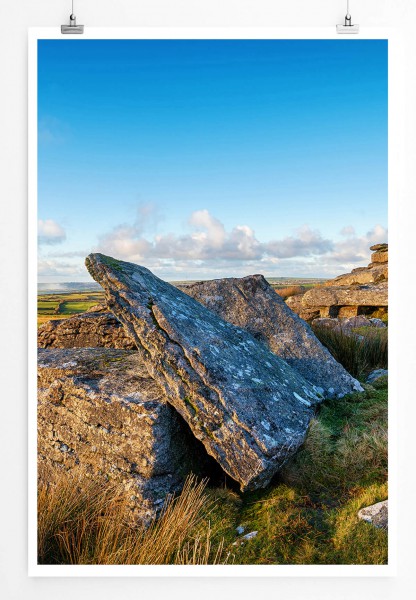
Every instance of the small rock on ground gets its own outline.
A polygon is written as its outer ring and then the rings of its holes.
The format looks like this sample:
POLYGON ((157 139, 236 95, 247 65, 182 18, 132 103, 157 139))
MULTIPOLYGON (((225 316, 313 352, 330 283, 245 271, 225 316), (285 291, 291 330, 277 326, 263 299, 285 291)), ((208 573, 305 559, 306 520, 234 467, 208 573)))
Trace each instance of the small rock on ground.
POLYGON ((367 378, 366 383, 372 384, 373 383, 380 378, 386 376, 388 376, 388 370, 384 369, 378 369, 374 370, 369 374, 367 378))
POLYGON ((361 509, 358 513, 358 517, 363 520, 369 523, 378 528, 384 529, 388 529, 388 500, 386 500, 361 509))

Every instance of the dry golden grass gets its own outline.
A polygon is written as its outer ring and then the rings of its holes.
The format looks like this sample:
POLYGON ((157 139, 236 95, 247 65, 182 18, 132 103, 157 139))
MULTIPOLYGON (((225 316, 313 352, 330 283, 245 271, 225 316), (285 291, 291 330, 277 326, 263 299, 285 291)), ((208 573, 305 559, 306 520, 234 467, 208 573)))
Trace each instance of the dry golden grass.
POLYGON ((280 289, 276 289, 276 293, 284 299, 285 299, 291 296, 302 294, 306 291, 305 287, 300 285, 296 285, 280 289))
POLYGON ((224 564, 229 558, 224 552, 222 541, 213 543, 208 515, 215 505, 204 492, 206 483, 189 476, 180 495, 176 497, 169 497, 166 501, 159 519, 153 520, 147 528, 142 525, 133 525, 129 516, 128 495, 114 485, 83 479, 70 472, 63 472, 51 483, 45 484, 43 475, 38 494, 38 563, 43 564, 146 564, 150 565, 175 564, 224 564))

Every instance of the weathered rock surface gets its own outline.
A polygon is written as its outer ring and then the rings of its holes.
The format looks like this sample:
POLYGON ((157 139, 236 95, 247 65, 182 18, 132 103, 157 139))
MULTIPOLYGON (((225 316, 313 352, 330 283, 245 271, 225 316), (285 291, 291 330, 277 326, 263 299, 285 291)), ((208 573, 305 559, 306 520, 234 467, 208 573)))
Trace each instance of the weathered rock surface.
POLYGON ((304 294, 297 294, 297 295, 286 298, 285 302, 290 309, 297 314, 301 318, 306 321, 311 321, 311 320, 319 317, 320 313, 320 308, 307 308, 303 306, 302 299, 304 294))
POLYGON ((370 263, 371 268, 365 267, 353 269, 351 273, 338 276, 333 280, 328 281, 323 285, 327 287, 337 285, 349 286, 365 284, 379 283, 388 280, 388 264, 375 264, 373 267, 370 263))
POLYGON ((49 321, 45 323, 38 328, 38 347, 44 348, 99 347, 125 349, 137 349, 133 341, 126 333, 121 323, 116 319, 112 313, 102 311, 100 304, 99 307, 92 307, 96 310, 74 316, 67 319, 49 321))
POLYGON ((379 379, 383 377, 387 377, 388 375, 388 370, 384 369, 376 369, 371 372, 368 376, 366 382, 370 384, 371 384, 379 379))
POLYGON ((100 303, 90 307, 86 312, 89 313, 99 313, 108 312, 108 307, 103 304, 100 304, 100 303))
POLYGON ((359 315, 359 316, 341 319, 337 318, 318 318, 313 320, 311 324, 315 327, 323 327, 346 333, 350 332, 354 329, 362 327, 379 328, 386 328, 386 326, 381 319, 372 318, 368 318, 363 315, 359 315))
POLYGON ((371 261, 376 264, 379 263, 387 263, 388 261, 388 252, 386 251, 378 251, 373 253, 371 256, 371 261))
POLYGON ((323 389, 325 396, 336 395, 340 396, 362 389, 360 385, 332 356, 316 337, 310 327, 292 311, 261 275, 255 275, 242 278, 231 278, 197 282, 184 288, 185 293, 197 300, 225 320, 237 326, 245 329, 257 339, 265 343, 273 353, 284 359, 289 365, 298 371, 312 384, 323 389))
POLYGON ((203 461, 200 446, 176 412, 166 401, 163 391, 149 375, 138 352, 119 350, 89 348, 85 349, 40 349, 38 356, 38 463, 54 470, 76 468, 90 477, 115 480, 122 483, 132 494, 131 499, 139 517, 145 519, 152 516, 168 494, 180 490, 185 476, 195 468, 195 462, 203 461))
POLYGON ((243 490, 265 486, 286 460, 303 442, 313 410, 312 405, 319 400, 319 391, 286 363, 246 331, 220 319, 216 314, 171 285, 157 278, 146 268, 113 259, 100 254, 90 254, 86 260, 87 268, 94 279, 104 287, 108 307, 126 327, 139 348, 149 373, 163 388, 167 398, 189 425, 195 435, 229 475, 239 482, 243 490))
POLYGON ((309 307, 353 306, 388 306, 388 284, 385 282, 374 285, 364 285, 348 288, 340 286, 313 288, 304 294, 302 301, 303 305, 309 307))
POLYGON ((386 500, 364 508, 358 512, 358 517, 363 520, 369 523, 378 528, 384 529, 388 529, 388 500, 386 500))
POLYGON ((372 245, 370 248, 370 250, 374 252, 377 251, 388 251, 388 244, 386 243, 380 243, 378 244, 372 245))

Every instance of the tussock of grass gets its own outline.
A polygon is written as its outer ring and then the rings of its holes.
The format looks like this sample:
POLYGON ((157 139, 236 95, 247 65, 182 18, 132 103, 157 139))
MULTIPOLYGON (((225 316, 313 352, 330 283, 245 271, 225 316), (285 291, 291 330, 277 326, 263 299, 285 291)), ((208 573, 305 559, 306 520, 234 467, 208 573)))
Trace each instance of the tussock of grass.
POLYGON ((181 494, 175 498, 168 498, 163 508, 161 518, 152 521, 149 527, 134 526, 128 518, 128 495, 114 486, 87 480, 82 481, 71 473, 64 472, 50 485, 40 485, 38 497, 38 563, 43 564, 205 564, 219 564, 228 561, 228 555, 224 552, 222 539, 213 544, 209 516, 215 503, 204 493, 206 482, 199 482, 192 476, 188 477, 181 494))
POLYGON ((354 335, 348 334, 340 330, 331 329, 316 325, 313 329, 315 334, 318 338, 328 349, 337 361, 341 363, 347 371, 357 378, 362 378, 372 370, 378 368, 388 369, 388 334, 387 329, 365 328, 368 330, 360 335, 354 335))
POLYGON ((302 294, 306 291, 307 288, 303 286, 299 285, 295 285, 279 289, 276 289, 276 293, 284 299, 285 299, 291 296, 302 294))

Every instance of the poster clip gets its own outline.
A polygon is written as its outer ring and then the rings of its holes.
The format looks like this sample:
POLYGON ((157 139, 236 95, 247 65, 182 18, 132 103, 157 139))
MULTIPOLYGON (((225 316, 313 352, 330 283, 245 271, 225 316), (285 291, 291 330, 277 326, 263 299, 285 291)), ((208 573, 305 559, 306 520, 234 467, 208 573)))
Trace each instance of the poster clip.
POLYGON ((83 34, 84 32, 84 25, 77 25, 76 22, 76 17, 74 13, 74 4, 73 0, 72 1, 72 11, 70 17, 70 21, 69 25, 61 25, 61 34, 83 34))
POLYGON ((345 17, 345 23, 343 24, 338 24, 336 25, 336 29, 338 34, 355 34, 359 33, 359 25, 356 25, 352 24, 351 17, 349 10, 349 0, 347 0, 347 13, 345 17))

